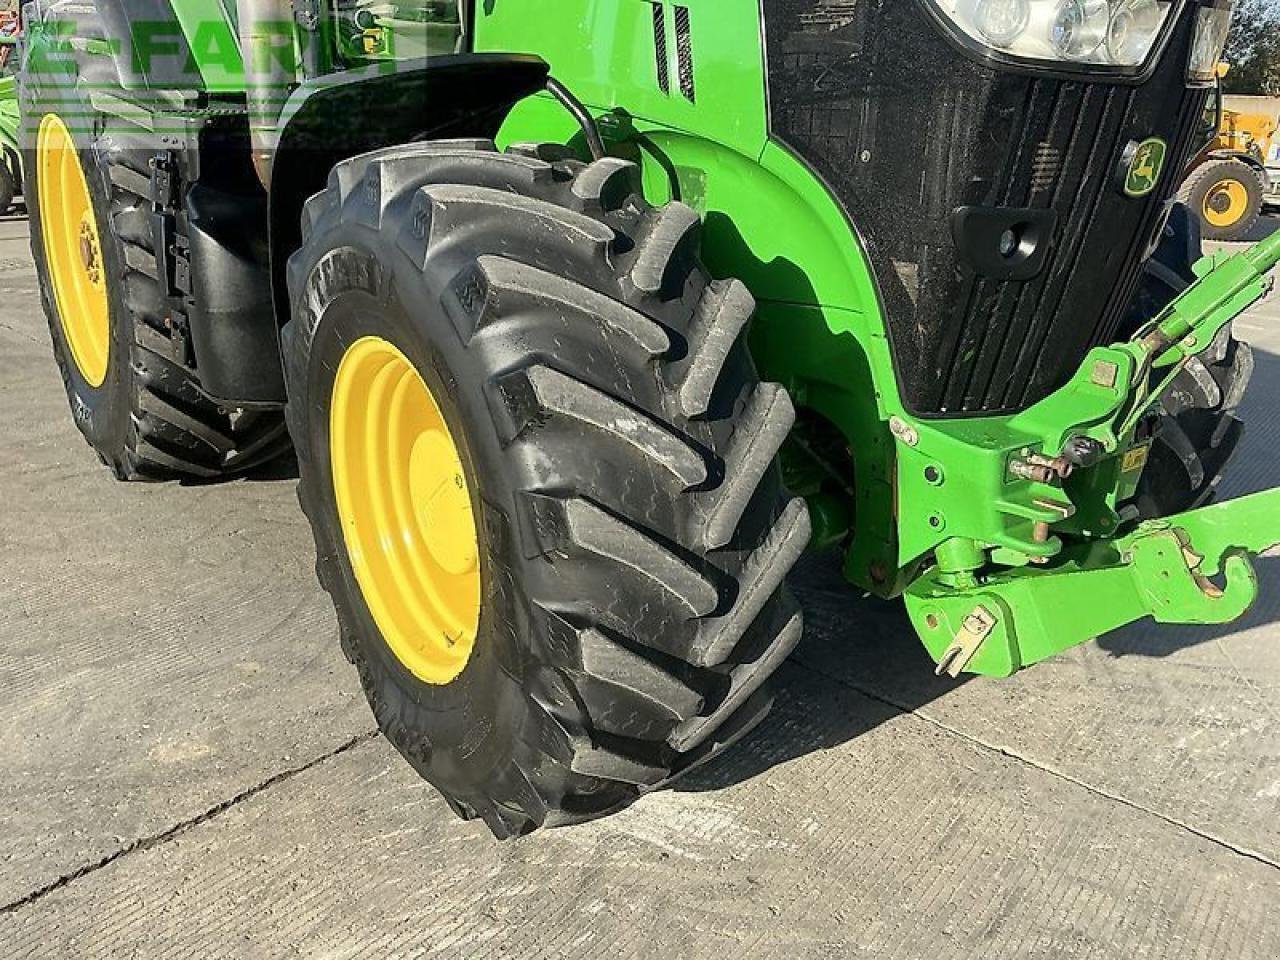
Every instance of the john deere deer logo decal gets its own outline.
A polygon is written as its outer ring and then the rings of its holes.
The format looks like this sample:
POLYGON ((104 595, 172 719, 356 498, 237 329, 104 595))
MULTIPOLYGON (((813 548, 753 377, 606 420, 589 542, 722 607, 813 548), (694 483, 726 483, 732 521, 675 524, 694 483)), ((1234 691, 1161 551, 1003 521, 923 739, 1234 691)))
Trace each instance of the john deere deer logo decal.
POLYGON ((1158 183, 1167 152, 1166 142, 1158 138, 1150 138, 1137 145, 1133 151, 1124 174, 1124 193, 1128 196, 1136 198, 1144 197, 1153 192, 1158 183))

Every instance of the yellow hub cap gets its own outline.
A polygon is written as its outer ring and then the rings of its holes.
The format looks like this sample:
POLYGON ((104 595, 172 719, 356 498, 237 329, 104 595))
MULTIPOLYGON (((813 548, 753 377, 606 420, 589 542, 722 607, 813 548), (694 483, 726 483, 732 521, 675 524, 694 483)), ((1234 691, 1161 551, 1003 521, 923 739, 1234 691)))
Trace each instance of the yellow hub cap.
POLYGON ((43 118, 38 132, 36 158, 39 189, 39 209, 44 248, 61 326, 76 367, 89 386, 99 388, 107 377, 110 338, 109 305, 100 236, 87 182, 73 138, 61 118, 51 113, 43 118))
POLYGON ((401 663, 417 677, 430 684, 448 684, 462 672, 473 650, 479 621, 481 594, 478 539, 469 485, 459 451, 435 399, 413 364, 390 341, 368 336, 351 345, 340 362, 333 386, 330 421, 330 453, 334 489, 345 545, 362 594, 383 637, 401 663))
POLYGON ((1241 221, 1249 210, 1249 197, 1245 185, 1234 179, 1225 179, 1213 185, 1206 195, 1203 205, 1203 215, 1205 220, 1213 226, 1219 228, 1227 228, 1241 221))

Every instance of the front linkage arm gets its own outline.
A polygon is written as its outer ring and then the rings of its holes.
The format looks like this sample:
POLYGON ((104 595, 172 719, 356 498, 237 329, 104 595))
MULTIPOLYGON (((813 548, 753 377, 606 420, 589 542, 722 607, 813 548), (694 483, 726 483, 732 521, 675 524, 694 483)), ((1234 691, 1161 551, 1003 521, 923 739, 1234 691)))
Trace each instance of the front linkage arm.
MULTIPOLYGON (((1268 273, 1280 260, 1280 233, 1242 253, 1209 257, 1194 266, 1198 279, 1129 342, 1093 350, 1071 383, 996 430, 963 425, 912 425, 912 442, 900 449, 900 473, 913 478, 924 459, 967 446, 968 462, 986 465, 987 497, 982 508, 961 513, 963 527, 986 528, 975 536, 960 528, 930 545, 935 563, 906 590, 907 611, 941 672, 1003 676, 1149 615, 1160 623, 1226 623, 1242 615, 1256 599, 1258 588, 1252 557, 1280 543, 1280 488, 1130 527, 1122 509, 1144 467, 1149 441, 1137 439, 1139 424, 1189 358, 1204 350, 1228 323, 1268 292, 1268 273)), ((902 494, 924 508, 930 520, 946 516, 946 498, 907 483, 902 494)), ((909 530, 903 546, 912 548, 909 530)))

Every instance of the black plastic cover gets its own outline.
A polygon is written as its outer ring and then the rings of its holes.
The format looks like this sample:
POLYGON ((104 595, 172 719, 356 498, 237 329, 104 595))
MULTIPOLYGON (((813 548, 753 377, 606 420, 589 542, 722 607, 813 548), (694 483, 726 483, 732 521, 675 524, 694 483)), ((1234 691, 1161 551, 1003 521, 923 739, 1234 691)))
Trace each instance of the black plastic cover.
POLYGON ((900 390, 908 407, 920 415, 969 415, 1022 410, 1067 382, 1091 347, 1114 336, 1197 136, 1207 91, 1185 86, 1193 6, 1183 5, 1173 35, 1154 71, 1140 84, 1017 72, 977 59, 955 46, 920 3, 909 0, 764 0, 772 134, 808 161, 830 184, 866 243, 883 301, 900 390), (989 226, 1005 211, 1030 223, 1028 211, 1044 211, 1051 235, 1037 245, 1034 270, 1000 273, 989 248, 959 250, 957 241, 998 246, 1000 236, 957 210, 982 210, 989 226), (1170 147, 1157 188, 1145 198, 1131 198, 1122 192, 1124 150, 1150 137, 1161 137, 1170 147))

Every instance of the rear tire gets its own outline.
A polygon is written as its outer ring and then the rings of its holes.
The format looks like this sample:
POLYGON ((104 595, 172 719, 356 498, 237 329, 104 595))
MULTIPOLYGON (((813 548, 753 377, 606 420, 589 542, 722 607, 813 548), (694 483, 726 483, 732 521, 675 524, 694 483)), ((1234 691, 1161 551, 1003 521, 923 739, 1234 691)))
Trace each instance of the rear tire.
MULTIPOLYGON (((1137 490, 1137 505, 1142 518, 1162 517, 1198 507, 1212 498, 1244 435, 1244 424, 1237 415, 1254 368, 1251 347, 1235 339, 1228 324, 1205 352, 1190 360, 1161 401, 1151 451, 1137 490)), ((1187 208, 1180 204, 1174 206, 1160 246, 1147 264, 1128 324, 1127 336, 1155 315, 1196 279, 1191 266, 1202 257, 1199 223, 1187 208)))
POLYGON ((422 143, 388 149, 341 163, 304 213, 304 245, 289 264, 293 318, 284 330, 291 424, 300 459, 300 498, 316 537, 318 573, 338 612, 343 642, 383 733, 463 818, 481 817, 498 838, 596 817, 621 808, 736 741, 764 715, 771 698, 762 685, 800 638, 800 616, 782 581, 809 539, 804 502, 785 497, 774 459, 794 416, 785 390, 759 382, 741 335, 755 304, 737 281, 711 281, 697 260, 699 218, 681 203, 652 209, 635 194, 633 165, 611 158, 586 166, 532 146, 504 156, 487 143, 422 143), (333 487, 329 448, 334 381, 348 349, 372 336, 390 342, 417 368, 458 442, 473 506, 483 582, 475 647, 455 679, 430 684, 409 671, 383 636, 354 572, 333 487))
MULTIPOLYGON (((119 479, 214 479, 239 474, 281 457, 291 447, 281 411, 229 408, 204 394, 185 341, 174 325, 168 277, 164 276, 153 239, 150 161, 157 151, 141 128, 90 109, 72 77, 60 72, 50 76, 25 74, 22 81, 23 112, 35 127, 48 113, 66 118, 87 184, 100 242, 109 313, 106 377, 92 384, 77 364, 55 296, 41 213, 37 143, 24 146, 25 190, 31 228, 31 244, 55 355, 75 422, 85 438, 119 479)), ((89 5, 61 5, 49 16, 76 16, 76 37, 86 40, 105 36, 98 14, 89 5)), ((81 53, 77 66, 81 80, 101 86, 114 72, 109 55, 81 53)))
POLYGON ((16 195, 16 184, 14 176, 9 166, 8 158, 0 154, 0 215, 7 214, 12 206, 16 195))

